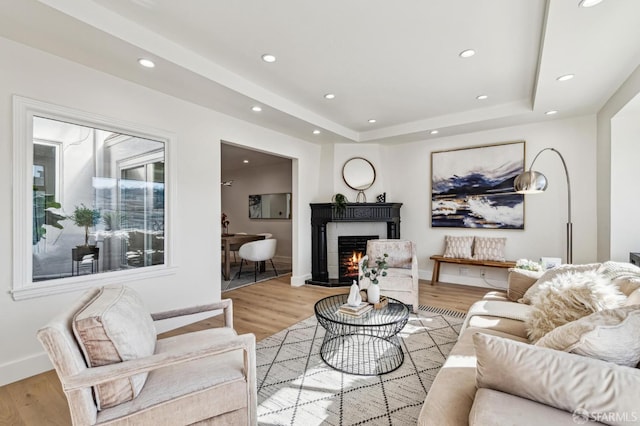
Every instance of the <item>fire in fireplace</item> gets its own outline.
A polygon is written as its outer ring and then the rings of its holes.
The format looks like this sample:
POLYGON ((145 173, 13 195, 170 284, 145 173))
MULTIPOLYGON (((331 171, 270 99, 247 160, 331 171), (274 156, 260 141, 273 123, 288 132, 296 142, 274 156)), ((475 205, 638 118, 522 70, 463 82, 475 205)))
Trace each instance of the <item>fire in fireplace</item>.
POLYGON ((350 283, 354 280, 358 280, 358 263, 365 254, 367 241, 373 239, 379 239, 377 235, 371 236, 338 236, 338 248, 339 282, 342 283, 350 283))

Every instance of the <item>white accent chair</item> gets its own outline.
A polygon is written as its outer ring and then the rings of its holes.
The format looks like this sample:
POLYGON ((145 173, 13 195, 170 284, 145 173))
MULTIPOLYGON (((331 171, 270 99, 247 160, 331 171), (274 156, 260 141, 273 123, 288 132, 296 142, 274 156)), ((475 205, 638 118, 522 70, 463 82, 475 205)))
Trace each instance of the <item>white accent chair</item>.
MULTIPOLYGON (((143 304, 131 303, 131 297, 122 297, 104 304, 107 308, 99 312, 100 318, 90 318, 89 329, 78 336, 79 317, 88 311, 95 315, 97 301, 108 291, 121 291, 124 295, 136 293, 122 286, 109 286, 89 290, 75 303, 37 332, 37 336, 53 363, 67 399, 73 425, 121 425, 244 424, 255 425, 257 421, 255 338, 253 334, 237 335, 233 327, 232 301, 228 299, 204 305, 151 314, 146 311, 143 304), (157 339, 153 322, 203 312, 224 311, 224 326, 157 339), (95 393, 99 386, 114 386, 113 383, 134 383, 135 378, 148 372, 148 376, 132 399, 106 404, 95 393), (150 354, 131 356, 131 350, 139 340, 132 337, 142 335, 151 342, 150 354), (96 339, 98 324, 105 328, 109 337, 96 339), (98 361, 87 357, 88 350, 99 351, 98 361), (85 340, 89 334, 93 340, 89 350, 85 340)), ((117 388, 120 393, 128 392, 129 385, 117 388)))
MULTIPOLYGON (((264 239, 243 244, 239 250, 239 255, 242 260, 254 261, 254 281, 257 281, 257 274, 260 263, 269 260, 274 270, 275 276, 278 275, 277 271, 273 262, 273 258, 275 255, 277 244, 277 239, 264 239)), ((241 261, 237 277, 241 276, 243 262, 241 261)))
MULTIPOLYGON (((234 263, 237 262, 236 254, 239 250, 242 244, 231 244, 230 246, 230 250, 233 254, 234 259, 234 263)), ((233 235, 247 235, 247 233, 245 232, 237 232, 233 235)))
MULTIPOLYGON (((369 268, 376 266, 375 262, 378 257, 382 258, 384 254, 388 254, 387 261, 388 268, 386 277, 379 277, 380 294, 399 300, 404 303, 412 306, 413 312, 417 312, 419 305, 419 295, 418 266, 416 246, 412 241, 395 239, 375 239, 367 241, 366 255, 360 260, 358 276, 363 276, 362 267, 363 263, 367 262, 369 268)), ((363 278, 359 283, 361 289, 366 289, 371 285, 368 278, 363 278)))

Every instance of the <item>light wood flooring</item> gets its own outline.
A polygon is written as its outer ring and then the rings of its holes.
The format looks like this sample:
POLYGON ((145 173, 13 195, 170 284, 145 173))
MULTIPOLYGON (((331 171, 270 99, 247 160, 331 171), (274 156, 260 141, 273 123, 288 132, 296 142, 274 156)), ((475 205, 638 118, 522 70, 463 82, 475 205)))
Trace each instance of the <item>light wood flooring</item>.
MULTIPOLYGON (((291 287, 289 275, 230 291, 222 294, 222 298, 229 298, 233 299, 234 319, 234 327, 239 334, 251 332, 255 334, 258 341, 313 315, 313 306, 317 300, 333 294, 348 293, 348 287, 331 288, 316 286, 291 287)), ((18 426, 23 425, 67 425, 71 424, 65 396, 55 372, 53 370, 4 386, 0 388, 0 425, 18 426)), ((433 286, 427 281, 420 281, 420 304, 466 312, 471 304, 487 293, 490 289, 457 285, 440 284, 433 286)), ((189 325, 164 335, 177 334, 222 325, 221 315, 189 325)))

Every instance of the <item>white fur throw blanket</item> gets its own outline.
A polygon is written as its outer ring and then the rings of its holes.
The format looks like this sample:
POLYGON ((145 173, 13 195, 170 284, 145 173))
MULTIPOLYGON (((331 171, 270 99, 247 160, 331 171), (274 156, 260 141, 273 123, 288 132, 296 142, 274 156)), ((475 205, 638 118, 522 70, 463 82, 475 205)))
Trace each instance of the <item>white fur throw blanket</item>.
POLYGON ((597 270, 587 271, 570 271, 556 276, 551 280, 540 284, 531 301, 532 309, 526 321, 527 328, 530 340, 535 342, 555 328, 598 311, 616 308, 622 306, 627 297, 613 283, 611 278, 612 274, 608 276, 597 270))

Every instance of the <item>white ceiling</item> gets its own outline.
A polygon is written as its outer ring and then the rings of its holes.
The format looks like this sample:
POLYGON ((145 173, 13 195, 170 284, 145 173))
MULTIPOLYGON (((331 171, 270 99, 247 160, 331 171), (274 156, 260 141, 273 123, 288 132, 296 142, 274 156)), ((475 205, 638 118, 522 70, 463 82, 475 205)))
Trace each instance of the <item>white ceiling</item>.
POLYGON ((399 142, 434 138, 472 131, 597 112, 603 104, 640 63, 640 0, 607 0, 592 8, 578 8, 578 0, 323 0, 237 0, 233 1, 187 0, 0 0, 0 35, 239 118, 314 142, 399 142), (140 57, 149 57, 158 64, 153 70, 142 69, 135 61, 140 57), (476 55, 464 60, 457 55, 465 49, 476 49, 476 55), (269 64, 260 60, 263 53, 275 54, 277 62, 269 64), (576 77, 561 83, 556 78, 570 72, 576 77), (336 93, 334 100, 324 100, 324 93, 336 93), (547 110, 559 110, 555 117, 544 116, 547 110), (253 105, 261 105, 263 112, 251 112, 253 105), (489 96, 485 101, 475 99, 482 94, 489 96), (313 136, 314 128, 323 132, 313 136))

